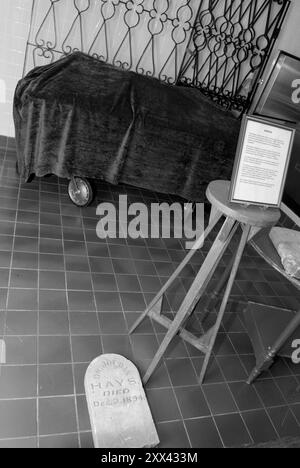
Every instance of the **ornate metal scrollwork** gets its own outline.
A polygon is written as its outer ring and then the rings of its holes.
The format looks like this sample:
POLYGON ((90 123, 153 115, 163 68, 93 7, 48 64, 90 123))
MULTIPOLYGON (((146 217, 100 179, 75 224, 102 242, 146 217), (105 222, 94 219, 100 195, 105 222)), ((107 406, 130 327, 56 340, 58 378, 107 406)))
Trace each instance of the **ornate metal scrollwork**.
POLYGON ((265 62, 288 7, 290 0, 33 0, 33 10, 30 34, 27 45, 24 73, 34 66, 52 62, 61 56, 80 50, 106 62, 150 76, 156 77, 165 83, 196 87, 224 107, 242 110, 246 108, 249 100, 245 87, 265 62))

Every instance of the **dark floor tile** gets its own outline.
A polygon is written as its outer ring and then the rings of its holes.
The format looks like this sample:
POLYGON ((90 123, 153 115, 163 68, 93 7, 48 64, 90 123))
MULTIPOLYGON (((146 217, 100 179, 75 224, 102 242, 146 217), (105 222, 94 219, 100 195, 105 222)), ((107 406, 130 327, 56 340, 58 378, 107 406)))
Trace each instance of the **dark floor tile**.
POLYGON ((81 448, 85 448, 87 449, 94 448, 92 433, 90 432, 82 432, 79 434, 80 438, 80 444, 81 448))
POLYGON ((191 442, 193 448, 224 448, 217 429, 213 419, 210 417, 208 418, 192 419, 185 421, 185 423, 191 442))
POLYGON ((8 293, 8 303, 7 308, 11 310, 37 310, 37 290, 23 289, 11 289, 8 293))
POLYGON ((136 260, 151 260, 151 257, 148 249, 144 247, 134 246, 136 247, 131 247, 129 248, 132 258, 134 258, 136 260))
POLYGON ((84 362, 86 363, 78 363, 74 364, 74 372, 75 392, 77 394, 85 394, 84 381, 85 375, 88 367, 90 363, 88 362, 84 362))
MULTIPOLYGON (((217 383, 224 382, 224 377, 220 367, 217 362, 215 358, 211 358, 208 364, 203 384, 204 383, 217 383)), ((192 358, 192 362, 194 366, 197 376, 199 377, 201 373, 202 368, 204 361, 204 356, 200 357, 194 358, 192 358)))
POLYGON ((67 294, 68 294, 68 298, 69 310, 72 311, 95 311, 95 303, 94 296, 93 292, 89 291, 68 291, 67 294))
POLYGON ((67 271, 88 272, 90 271, 88 260, 86 256, 65 255, 65 261, 66 269, 67 271))
POLYGON ((255 411, 242 412, 242 416, 252 438, 254 443, 264 443, 276 440, 278 436, 272 423, 270 418, 265 410, 257 410, 255 411))
POLYGON ((89 256, 92 257, 102 257, 107 258, 109 257, 109 253, 108 246, 104 243, 87 243, 87 251, 89 256))
POLYGON ((38 315, 37 311, 27 311, 8 311, 6 315, 6 322, 5 333, 8 335, 24 336, 25 335, 37 335, 37 319, 38 315))
POLYGON ((89 258, 90 268, 92 273, 100 273, 111 274, 113 273, 113 269, 112 262, 110 258, 101 258, 91 257, 89 258))
POLYGON ((157 340, 155 335, 149 335, 131 334, 131 340, 133 352, 134 355, 139 357, 139 359, 152 359, 155 355, 158 349, 158 345, 157 340))
POLYGON ((38 284, 38 272, 35 270, 16 269, 12 269, 11 272, 10 283, 10 287, 13 288, 29 288, 36 289, 38 284))
POLYGON ((216 359, 225 377, 226 381, 238 381, 247 379, 247 375, 245 370, 238 356, 217 356, 216 359))
POLYGON ((11 252, 7 251, 0 251, 0 260, 1 268, 8 268, 10 267, 11 259, 11 252))
POLYGON ((39 336, 39 363, 42 364, 67 363, 71 362, 70 340, 69 336, 39 336))
POLYGON ((39 213, 34 211, 23 211, 19 209, 17 212, 17 222, 30 223, 34 224, 38 224, 39 222, 39 213))
POLYGON ((12 268, 16 268, 16 269, 20 268, 29 269, 37 269, 38 267, 38 255, 35 253, 15 252, 13 254, 12 264, 12 268))
POLYGON ((108 312, 110 311, 114 312, 118 312, 122 311, 122 307, 119 295, 117 292, 95 292, 95 296, 97 308, 98 311, 108 312))
POLYGON ((76 417, 75 402, 74 397, 70 396, 65 397, 39 398, 39 429, 40 435, 56 434, 73 432, 77 431, 76 417))
MULTIPOLYGON (((153 325, 159 325, 149 320, 151 319, 146 319, 135 329, 134 333, 137 334, 152 334, 154 333, 154 329, 153 325)), ((128 330, 130 330, 133 325, 134 324, 135 324, 140 315, 140 313, 136 312, 128 312, 124 313, 126 321, 128 330)), ((162 331, 161 328, 160 331, 162 331)))
POLYGON ((82 431, 89 431, 91 430, 91 426, 90 419, 87 406, 86 396, 85 395, 81 395, 76 397, 77 403, 78 416, 79 426, 79 430, 82 431))
POLYGON ((37 363, 37 338, 32 336, 5 336, 6 352, 6 363, 14 365, 35 364, 37 363))
POLYGON ((273 380, 271 379, 264 379, 266 380, 257 381, 252 384, 257 391, 263 402, 265 407, 279 406, 285 404, 285 401, 283 396, 273 380))
POLYGON ((17 236, 34 237, 38 237, 39 233, 39 229, 38 225, 32 224, 20 223, 16 223, 15 235, 17 236))
POLYGON ((33 448, 37 448, 37 438, 35 437, 26 437, 26 438, 6 439, 0 440, 0 448, 6 448, 11 449, 22 448, 26 449, 33 448))
POLYGON ((36 397, 37 391, 37 366, 29 366, 31 365, 23 366, 8 366, 6 365, 1 367, 0 378, 0 399, 11 399, 15 398, 20 399, 25 398, 36 397))
POLYGON ((47 254, 62 254, 63 252, 63 245, 61 240, 59 239, 49 239, 41 238, 39 244, 40 253, 47 254))
POLYGON ((87 255, 86 245, 85 242, 81 242, 64 240, 64 249, 65 255, 85 256, 87 255))
POLYGON ((225 331, 228 332, 234 333, 245 332, 245 328, 239 316, 235 313, 226 313, 222 322, 222 325, 225 331))
POLYGON ((99 336, 83 336, 78 335, 78 336, 71 336, 73 358, 74 362, 90 362, 101 354, 102 350, 101 341, 99 336))
POLYGON ((126 322, 123 313, 113 312, 115 313, 107 312, 109 313, 102 312, 98 314, 100 326, 101 334, 127 334, 128 330, 126 322))
POLYGON ((300 426, 300 404, 295 404, 297 405, 291 405, 290 408, 297 421, 299 426, 300 426))
POLYGON ((42 225, 61 226, 61 218, 60 213, 45 213, 41 212, 40 217, 40 224, 42 225))
POLYGON ((40 397, 48 396, 69 395, 74 393, 74 388, 72 368, 71 364, 50 364, 46 365, 39 365, 39 377, 38 388, 40 397))
POLYGON ((109 244, 109 249, 110 257, 113 258, 131 259, 131 255, 130 250, 127 246, 123 245, 115 245, 109 244))
POLYGON ((194 385, 198 384, 197 377, 191 362, 190 359, 184 358, 182 359, 169 359, 165 360, 167 367, 173 386, 194 385))
POLYGON ((140 274, 139 279, 141 286, 141 288, 143 292, 158 292, 161 288, 161 283, 158 277, 156 276, 147 276, 141 275, 140 274))
POLYGON ((84 234, 82 229, 78 228, 77 229, 66 226, 63 226, 63 238, 66 240, 80 241, 84 241, 84 234))
POLYGON ((99 335, 100 331, 98 321, 97 314, 93 312, 72 312, 70 315, 70 326, 71 334, 76 335, 99 335))
POLYGON ((39 257, 39 268, 42 270, 53 270, 55 271, 60 270, 64 270, 64 260, 63 256, 59 255, 51 254, 40 254, 39 257))
POLYGON ((253 352, 253 348, 249 337, 247 333, 229 333, 228 336, 234 348, 238 354, 252 354, 253 352))
POLYGON ((141 288, 138 279, 139 278, 135 275, 116 275, 117 282, 118 288, 120 292, 140 292, 141 288))
POLYGON ((116 277, 112 274, 92 274, 92 278, 93 286, 95 291, 101 291, 108 292, 117 291, 117 286, 115 278, 116 277))
POLYGON ((224 382, 219 384, 205 384, 201 387, 204 393, 211 411, 213 415, 224 414, 229 413, 233 413, 237 411, 237 407, 228 386, 224 382))
POLYGON ((0 270, 0 287, 2 288, 6 288, 8 287, 9 277, 9 270, 7 267, 6 269, 2 268, 0 270))
POLYGON ((39 274, 39 287, 42 289, 46 289, 63 290, 66 288, 65 277, 65 273, 61 271, 40 271, 39 274))
POLYGON ((0 421, 5 421, 5 424, 0 424, 0 439, 9 438, 14 438, 18 437, 22 438, 26 437, 35 436, 37 432, 37 428, 36 399, 25 399, 23 400, 12 400, 0 401, 0 421))
POLYGON ((300 403, 300 384, 296 377, 292 376, 288 376, 286 377, 282 377, 276 378, 276 383, 284 397, 286 402, 289 404, 293 404, 300 403))
POLYGON ((84 291, 82 290, 91 291, 92 289, 92 284, 91 277, 90 273, 78 272, 67 272, 67 286, 69 290, 77 290, 84 291))
POLYGON ((79 448, 78 434, 72 433, 74 434, 68 434, 48 436, 44 436, 39 438, 39 447, 48 449, 52 448, 57 449, 61 448, 66 449, 70 449, 79 448))
POLYGON ((210 416, 211 414, 202 390, 200 386, 192 386, 188 387, 179 387, 175 388, 176 395, 182 415, 184 419, 197 418, 206 416, 210 416))
POLYGON ((4 251, 10 251, 12 250, 13 242, 13 236, 9 236, 1 235, 0 238, 0 249, 4 251))
POLYGON ((122 304, 124 311, 139 311, 141 312, 145 310, 146 306, 142 293, 120 293, 122 304))
POLYGON ((280 437, 298 437, 299 439, 300 433, 300 427, 296 420, 294 415, 287 405, 281 407, 273 408, 269 408, 267 411, 276 429, 276 430, 280 437))
POLYGON ((225 447, 242 447, 251 443, 252 441, 251 437, 245 424, 242 418, 239 414, 230 414, 228 415, 216 416, 215 421, 221 436, 225 447))
POLYGON ((19 252, 23 252, 34 253, 38 252, 38 240, 37 238, 23 237, 15 237, 14 244, 14 251, 19 252))
POLYGON ((39 311, 39 333, 42 335, 69 335, 69 327, 68 312, 39 311))
POLYGON ((158 423, 156 426, 160 443, 157 448, 190 448, 190 444, 183 424, 181 421, 173 421, 175 422, 158 423))
MULTIPOLYGON (((12 235, 14 234, 15 224, 14 222, 7 222, 5 223, 0 223, 0 235, 12 235)), ((0 190, 1 192, 1 188, 0 186, 0 190)))
POLYGON ((153 262, 149 261, 137 260, 136 259, 134 263, 135 267, 134 269, 133 267, 134 272, 136 271, 138 275, 145 276, 154 276, 154 278, 157 274, 157 271, 153 262))
POLYGON ((125 335, 102 335, 103 353, 114 353, 122 355, 131 361, 133 358, 132 348, 129 337, 125 335))
POLYGON ((215 345, 214 346, 213 351, 216 356, 223 356, 232 355, 236 354, 236 352, 229 337, 224 333, 219 333, 216 339, 215 345))
POLYGON ((275 377, 280 377, 289 376, 293 373, 292 372, 290 368, 284 359, 282 358, 277 357, 274 364, 270 367, 269 371, 272 376, 275 377))
POLYGON ((62 237, 62 231, 60 226, 56 226, 46 225, 41 224, 40 227, 40 237, 43 238, 56 239, 60 240, 62 237))
POLYGON ((56 311, 54 310, 59 310, 63 311, 67 310, 67 305, 66 292, 61 290, 44 290, 40 289, 39 292, 39 306, 40 310, 47 310, 45 311, 51 310, 56 311))
POLYGON ((242 382, 237 382, 229 383, 229 386, 234 398, 237 405, 240 411, 253 410, 262 408, 263 404, 260 399, 258 394, 256 391, 254 386, 248 384, 244 381, 240 381, 242 382))
MULTIPOLYGON (((165 363, 161 363, 155 370, 146 384, 146 388, 164 388, 171 387, 171 383, 170 380, 165 363)), ((138 369, 141 377, 145 374, 152 360, 142 360, 135 356, 134 357, 134 363, 138 369)))
POLYGON ((16 217, 16 211, 12 209, 8 209, 0 208, 0 221, 3 222, 10 221, 14 222, 16 217))
POLYGON ((161 389, 147 389, 147 397, 153 417, 156 423, 160 422, 169 421, 173 421, 181 419, 181 417, 177 403, 172 388, 161 389))

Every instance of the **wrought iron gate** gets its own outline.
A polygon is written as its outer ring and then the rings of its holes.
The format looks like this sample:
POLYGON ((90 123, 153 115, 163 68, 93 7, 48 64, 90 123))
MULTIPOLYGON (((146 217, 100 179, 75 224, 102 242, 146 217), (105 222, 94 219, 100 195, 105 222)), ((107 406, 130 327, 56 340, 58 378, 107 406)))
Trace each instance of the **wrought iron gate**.
POLYGON ((166 83, 197 87, 225 107, 243 110, 247 107, 249 94, 243 90, 249 79, 254 77, 263 65, 277 36, 291 0, 33 0, 31 24, 25 57, 24 73, 35 66, 52 62, 63 56, 79 50, 117 66, 150 76, 156 77, 166 83))

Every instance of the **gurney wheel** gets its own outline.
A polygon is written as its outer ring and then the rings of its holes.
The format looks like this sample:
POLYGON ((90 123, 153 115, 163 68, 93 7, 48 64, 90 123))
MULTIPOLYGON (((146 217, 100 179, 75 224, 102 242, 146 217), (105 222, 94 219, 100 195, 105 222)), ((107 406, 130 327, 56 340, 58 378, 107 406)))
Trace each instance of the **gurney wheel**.
POLYGON ((85 178, 78 177, 74 177, 69 181, 68 192, 69 196, 71 200, 76 206, 81 207, 86 207, 92 202, 94 194, 93 193, 93 189, 89 181, 85 178))

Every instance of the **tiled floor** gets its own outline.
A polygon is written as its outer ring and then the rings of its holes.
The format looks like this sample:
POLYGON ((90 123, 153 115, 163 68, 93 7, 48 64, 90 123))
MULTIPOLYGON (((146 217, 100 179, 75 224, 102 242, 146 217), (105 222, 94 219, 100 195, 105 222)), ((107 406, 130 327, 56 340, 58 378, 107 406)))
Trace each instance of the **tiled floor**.
MULTIPOLYGON (((102 241, 97 238, 95 206, 81 210, 71 204, 66 193, 66 182, 52 177, 20 185, 15 173, 15 151, 11 140, 0 138, 1 183, 0 189, 0 338, 4 337, 7 349, 7 364, 0 366, 0 447, 91 447, 92 442, 83 386, 84 373, 90 361, 103 352, 120 353, 132 360, 141 371, 145 370, 163 337, 163 330, 156 324, 145 321, 133 336, 128 337, 128 328, 183 257, 185 253, 179 240, 118 240, 102 241)), ((245 332, 240 313, 246 299, 292 308, 299 307, 299 294, 249 248, 244 256, 227 313, 216 346, 205 384, 201 388, 196 381, 204 357, 178 339, 170 346, 163 363, 154 374, 146 388, 162 447, 228 447, 268 441, 285 436, 300 436, 300 394, 299 389, 300 367, 287 360, 278 360, 272 369, 250 387, 244 382, 254 363, 250 342, 245 332)), ((166 313, 170 313, 183 297, 209 246, 209 242, 195 256, 167 297, 166 313)), ((157 194, 128 187, 100 184, 97 201, 116 201, 120 193, 127 193, 130 201, 158 201, 157 194)), ((189 323, 191 329, 200 331, 199 315, 197 311, 189 323)), ((216 275, 222 272, 229 257, 229 251, 216 275)), ((203 326, 207 327, 213 316, 209 316, 203 326)))

